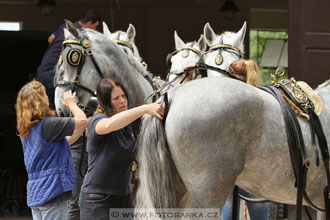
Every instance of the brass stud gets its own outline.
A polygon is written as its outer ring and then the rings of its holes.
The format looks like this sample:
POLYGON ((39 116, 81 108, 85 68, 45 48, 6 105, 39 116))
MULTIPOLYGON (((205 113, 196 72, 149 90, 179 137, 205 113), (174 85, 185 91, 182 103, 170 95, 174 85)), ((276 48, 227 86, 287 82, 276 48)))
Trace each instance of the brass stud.
POLYGON ((91 45, 91 44, 90 40, 86 39, 85 38, 82 42, 82 44, 85 48, 89 48, 91 45))
POLYGON ((220 55, 217 56, 215 61, 217 65, 218 65, 222 64, 223 60, 222 56, 220 55))
POLYGON ((189 52, 186 50, 185 50, 182 55, 183 58, 185 58, 189 56, 189 52))

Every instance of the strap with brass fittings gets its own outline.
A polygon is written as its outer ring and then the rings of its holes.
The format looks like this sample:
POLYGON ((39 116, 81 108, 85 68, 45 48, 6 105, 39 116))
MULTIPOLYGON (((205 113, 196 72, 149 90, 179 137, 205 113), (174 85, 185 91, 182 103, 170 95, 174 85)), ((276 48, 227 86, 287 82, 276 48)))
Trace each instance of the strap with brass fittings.
POLYGON ((225 44, 216 44, 218 45, 214 45, 209 48, 208 52, 209 52, 219 49, 230 49, 236 51, 240 56, 242 58, 244 57, 243 54, 240 49, 231 45, 225 44))
MULTIPOLYGON (((307 194, 304 188, 307 184, 302 182, 302 187, 296 195, 300 197, 300 201, 302 201, 302 193, 304 198, 311 206, 320 211, 325 211, 327 216, 330 220, 330 200, 329 196, 330 188, 330 177, 329 158, 330 158, 327 140, 324 134, 322 126, 318 116, 322 111, 322 104, 321 100, 317 95, 305 82, 297 81, 293 78, 289 79, 284 79, 285 68, 278 68, 275 72, 275 74, 271 74, 271 79, 274 84, 274 88, 272 91, 275 95, 275 92, 280 93, 282 97, 277 96, 278 101, 280 98, 286 101, 292 110, 297 111, 297 109, 307 116, 311 131, 312 147, 316 155, 316 166, 319 166, 319 150, 320 150, 326 171, 327 181, 327 185, 324 190, 325 209, 322 209, 314 205, 307 194), (319 149, 316 144, 316 137, 318 140, 319 149), (277 80, 279 76, 280 81, 277 80)), ((306 170, 302 172, 303 176, 307 175, 307 171, 310 165, 310 161, 307 157, 304 146, 302 135, 298 135, 301 140, 296 145, 300 150, 295 152, 301 152, 300 156, 296 155, 292 156, 295 150, 290 150, 291 158, 295 158, 295 162, 300 159, 306 170)), ((298 164, 293 164, 295 175, 301 172, 298 164)), ((297 135, 288 134, 288 139, 296 138, 297 135)), ((300 127, 297 119, 294 119, 296 126, 300 131, 300 127)), ((281 102, 281 108, 286 103, 281 102)), ((303 179, 299 180, 304 182, 307 180, 303 179)), ((295 129, 286 129, 290 131, 295 129)), ((302 176, 298 175, 300 179, 302 176)))
POLYGON ((133 46, 129 43, 125 41, 119 40, 112 40, 119 45, 124 46, 130 48, 134 53, 134 50, 133 46))
POLYGON ((202 57, 202 53, 196 49, 192 47, 188 46, 181 49, 184 50, 188 50, 192 51, 198 55, 200 57, 202 57))

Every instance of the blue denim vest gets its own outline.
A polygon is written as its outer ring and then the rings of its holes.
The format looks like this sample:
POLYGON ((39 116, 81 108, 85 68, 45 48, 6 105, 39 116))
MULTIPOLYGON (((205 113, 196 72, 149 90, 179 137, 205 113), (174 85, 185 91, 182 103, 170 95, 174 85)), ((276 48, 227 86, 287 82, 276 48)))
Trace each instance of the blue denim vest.
POLYGON ((42 125, 45 118, 31 127, 29 135, 21 140, 23 146, 24 156, 24 161, 28 175, 27 192, 27 203, 29 207, 41 206, 52 199, 67 191, 72 191, 75 187, 75 177, 73 164, 69 144, 65 138, 58 142, 51 143, 46 141, 42 136, 42 125))

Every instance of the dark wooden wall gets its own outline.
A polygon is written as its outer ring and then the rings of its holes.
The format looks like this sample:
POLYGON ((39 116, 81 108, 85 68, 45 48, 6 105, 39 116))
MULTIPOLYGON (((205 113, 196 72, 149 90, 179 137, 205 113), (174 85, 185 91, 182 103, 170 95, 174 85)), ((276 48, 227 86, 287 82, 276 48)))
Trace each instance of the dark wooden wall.
POLYGON ((330 1, 326 0, 313 1, 309 0, 289 0, 289 11, 290 9, 289 18, 289 75, 294 76, 297 80, 301 80, 305 81, 314 87, 327 80, 330 78, 329 66, 330 56, 330 27, 329 23, 330 17, 330 1))

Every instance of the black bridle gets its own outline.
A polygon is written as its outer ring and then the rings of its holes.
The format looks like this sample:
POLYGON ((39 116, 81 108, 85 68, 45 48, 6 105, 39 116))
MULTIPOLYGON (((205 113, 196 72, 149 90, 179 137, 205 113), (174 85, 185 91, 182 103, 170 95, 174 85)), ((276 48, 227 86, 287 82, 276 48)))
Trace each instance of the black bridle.
MULTIPOLYGON (((69 81, 62 80, 60 81, 56 81, 54 85, 55 89, 58 86, 69 86, 73 93, 76 89, 80 89, 85 91, 89 93, 93 96, 96 97, 96 92, 80 84, 80 75, 87 56, 90 57, 100 78, 103 80, 104 76, 101 70, 94 57, 90 47, 91 43, 89 39, 85 38, 81 40, 67 40, 63 41, 63 47, 62 51, 69 45, 77 45, 82 47, 81 49, 73 48, 72 47, 68 53, 67 52, 66 58, 68 62, 71 66, 75 66, 78 68, 77 73, 73 82, 69 81)), ((59 63, 61 63, 63 58, 61 57, 60 56, 59 63)))

